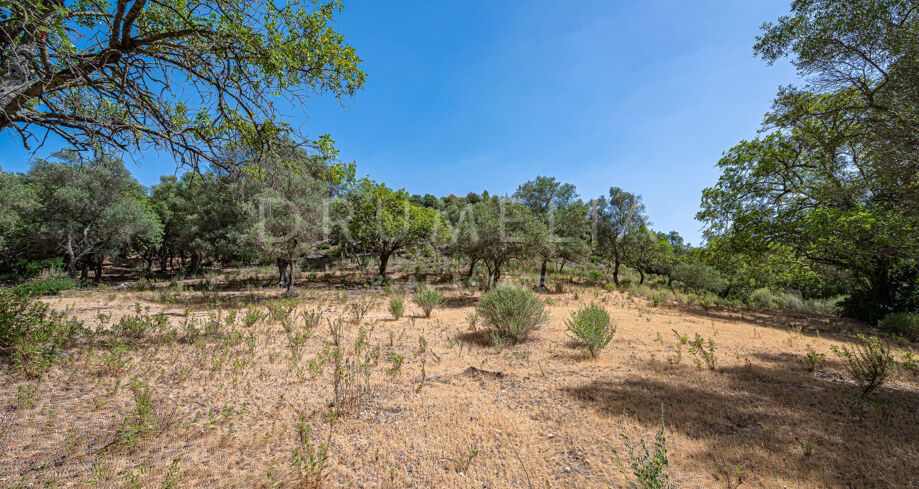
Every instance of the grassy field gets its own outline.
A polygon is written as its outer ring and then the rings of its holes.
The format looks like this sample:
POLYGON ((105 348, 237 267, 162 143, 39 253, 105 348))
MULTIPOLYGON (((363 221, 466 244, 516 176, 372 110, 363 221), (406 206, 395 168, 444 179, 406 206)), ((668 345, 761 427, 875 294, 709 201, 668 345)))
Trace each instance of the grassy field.
MULTIPOLYGON (((446 301, 427 319, 405 294, 405 316, 395 320, 388 311, 389 299, 399 291, 313 284, 302 287, 298 300, 279 300, 277 289, 222 287, 225 277, 216 276, 198 290, 153 284, 148 291, 119 288, 75 291, 44 300, 56 310, 66 311, 96 333, 81 336, 40 379, 15 371, 0 375, 0 483, 5 487, 474 487, 478 488, 623 487, 631 473, 623 433, 634 443, 652 442, 663 413, 671 483, 683 488, 919 487, 919 377, 900 367, 879 391, 879 402, 866 404, 861 415, 852 404, 854 384, 833 348, 853 345, 864 326, 831 316, 677 305, 576 283, 539 295, 548 303, 549 320, 524 342, 497 349, 481 326, 468 321, 481 293, 452 288, 443 291, 446 301), (618 330, 609 346, 594 359, 577 349, 564 324, 573 310, 594 301, 608 310, 618 330), (679 339, 699 336, 714 345, 712 358, 704 358, 679 339)), ((897 360, 917 345, 891 342, 891 352, 897 360)))

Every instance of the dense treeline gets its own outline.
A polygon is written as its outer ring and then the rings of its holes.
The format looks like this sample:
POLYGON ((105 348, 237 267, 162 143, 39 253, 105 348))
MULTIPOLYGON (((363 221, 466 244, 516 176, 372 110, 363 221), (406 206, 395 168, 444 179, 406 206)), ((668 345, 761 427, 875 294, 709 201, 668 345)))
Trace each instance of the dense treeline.
POLYGON ((278 285, 294 295, 297 265, 321 248, 329 262, 351 260, 365 264, 371 260, 378 266, 374 281, 390 280, 391 258, 401 255, 450 257, 449 263, 463 264, 457 279, 469 285, 475 271, 484 269, 484 289, 495 286, 510 266, 530 268, 538 275, 538 287, 546 288, 548 274, 577 266, 611 278, 612 286, 622 286, 621 273, 627 267, 636 272, 639 286, 652 274, 663 278, 667 285, 746 302, 756 288, 795 289, 809 298, 840 292, 822 280, 828 276, 776 252, 755 262, 743 254, 728 262, 710 247, 691 247, 675 232, 663 233, 652 230, 640 196, 613 186, 606 195, 584 200, 574 186, 543 175, 523 183, 512 195, 500 196, 487 192, 441 197, 412 195, 366 178, 356 179, 354 166, 279 144, 270 157, 228 153, 227 158, 254 158, 249 164, 234 162, 244 170, 236 174, 186 173, 180 177, 166 176, 148 190, 138 184, 119 159, 103 156, 83 160, 74 152, 62 152, 50 160, 37 160, 26 174, 3 173, 3 271, 10 277, 23 278, 56 261, 74 280, 99 281, 105 260, 138 256, 144 274, 193 274, 205 267, 272 263, 278 270, 278 285))
POLYGON ((845 296, 845 313, 874 323, 890 313, 919 311, 919 42, 919 15, 913 3, 899 0, 836 2, 828 0, 794 1, 791 14, 765 26, 754 48, 767 63, 788 56, 808 82, 803 88, 781 88, 758 136, 733 147, 720 159, 721 179, 703 192, 699 219, 707 226, 702 247, 692 247, 676 233, 653 230, 639 196, 614 186, 604 196, 580 197, 575 186, 542 176, 521 184, 513 194, 471 193, 465 196, 412 195, 366 178, 356 179, 354 165, 339 163, 328 138, 311 145, 316 154, 303 151, 278 128, 243 143, 220 140, 219 151, 207 158, 218 172, 193 172, 165 178, 148 190, 138 184, 119 159, 104 153, 65 151, 48 160, 36 160, 26 174, 0 173, 0 268, 9 277, 26 277, 56 261, 73 279, 100 280, 105 259, 133 256, 142 259, 144 273, 195 272, 209 264, 273 263, 278 269, 278 284, 294 295, 298 264, 319 246, 337 259, 375 260, 378 280, 388 280, 393 257, 407 254, 440 255, 465 264, 466 280, 484 267, 487 289, 502 279, 509 267, 524 264, 539 274, 538 287, 546 287, 549 272, 573 264, 611 278, 612 286, 621 287, 623 268, 636 271, 640 285, 651 274, 679 286, 726 300, 771 304, 770 292, 790 300, 845 296))

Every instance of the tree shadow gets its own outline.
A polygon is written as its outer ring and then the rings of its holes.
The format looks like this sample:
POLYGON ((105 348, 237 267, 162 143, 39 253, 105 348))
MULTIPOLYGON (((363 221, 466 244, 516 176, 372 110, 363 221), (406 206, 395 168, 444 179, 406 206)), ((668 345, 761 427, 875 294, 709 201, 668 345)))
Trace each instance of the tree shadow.
POLYGON ((742 366, 723 368, 712 374, 683 365, 671 368, 669 377, 661 378, 659 370, 651 371, 651 365, 641 377, 592 382, 562 390, 572 399, 605 415, 616 416, 624 414, 634 418, 650 431, 659 425, 662 404, 668 428, 698 442, 703 448, 687 455, 696 466, 709 467, 728 456, 762 482, 775 467, 810 482, 811 487, 905 487, 915 482, 910 475, 919 473, 919 458, 908 453, 919 449, 919 390, 887 386, 878 393, 886 401, 882 408, 867 406, 865 416, 859 420, 846 404, 854 385, 805 373, 795 359, 777 356, 771 364, 751 368, 742 366), (808 458, 803 452, 804 444, 810 444, 819 454, 808 458), (883 467, 877 463, 885 459, 883 467))

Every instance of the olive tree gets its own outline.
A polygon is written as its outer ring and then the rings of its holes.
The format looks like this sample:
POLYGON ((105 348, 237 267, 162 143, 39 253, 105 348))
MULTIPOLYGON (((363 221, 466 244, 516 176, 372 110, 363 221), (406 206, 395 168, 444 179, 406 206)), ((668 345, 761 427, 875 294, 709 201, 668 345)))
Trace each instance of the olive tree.
POLYGON ((279 286, 286 286, 286 296, 295 296, 295 275, 297 258, 304 252, 308 250, 321 239, 323 199, 330 195, 329 186, 312 177, 303 166, 293 162, 276 160, 270 164, 262 165, 252 170, 242 181, 245 199, 241 209, 244 215, 243 239, 254 246, 261 255, 275 258, 279 267, 279 286))
POLYGON ((619 286, 619 272, 626 255, 626 245, 625 238, 641 229, 647 222, 640 196, 625 191, 617 187, 611 187, 608 196, 602 197, 592 203, 592 220, 594 241, 598 254, 609 262, 613 270, 614 285, 619 286))
POLYGON ((90 263, 100 272, 101 261, 106 255, 130 245, 137 240, 158 240, 162 231, 161 224, 155 214, 143 202, 145 197, 143 189, 130 174, 121 160, 103 155, 82 162, 72 151, 56 155, 57 162, 37 160, 27 174, 27 181, 35 189, 37 202, 31 239, 35 241, 53 243, 53 250, 65 256, 67 273, 76 280, 78 263, 83 266, 84 275, 90 263))
POLYGON ((576 261, 589 252, 589 245, 586 239, 589 235, 588 207, 577 199, 577 192, 573 185, 556 181, 553 177, 538 176, 533 180, 527 181, 518 187, 513 197, 529 210, 535 220, 533 224, 543 227, 542 231, 531 237, 540 239, 533 240, 531 248, 541 265, 540 272, 539 287, 544 288, 548 264, 550 260, 561 259, 576 261))
POLYGON ((379 261, 379 275, 382 280, 387 280, 387 272, 389 260, 395 253, 427 243, 441 244, 447 240, 446 229, 440 211, 411 203, 409 194, 403 190, 392 190, 384 184, 375 182, 369 179, 361 179, 350 191, 347 198, 350 213, 347 224, 348 238, 358 246, 375 254, 379 261))

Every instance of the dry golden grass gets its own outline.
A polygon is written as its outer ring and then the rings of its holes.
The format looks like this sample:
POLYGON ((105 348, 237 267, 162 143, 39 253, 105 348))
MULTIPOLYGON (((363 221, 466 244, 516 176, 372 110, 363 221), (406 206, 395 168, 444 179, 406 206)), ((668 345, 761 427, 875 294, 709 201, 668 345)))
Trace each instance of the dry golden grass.
MULTIPOLYGON (((282 324, 265 319, 248 328, 242 324, 247 305, 240 307, 235 327, 242 339, 210 337, 184 341, 183 308, 155 303, 156 292, 89 292, 48 300, 56 309, 69 311, 92 328, 99 312, 113 315, 111 322, 134 312, 135 302, 167 315, 176 337, 160 332, 129 342, 124 371, 102 368, 109 347, 84 343, 68 351, 68 358, 45 375, 32 396, 26 391, 37 382, 15 373, 0 375, 0 444, 0 483, 55 487, 298 487, 300 483, 291 464, 299 412, 305 414, 315 440, 330 441, 323 487, 583 487, 625 487, 625 478, 615 465, 612 450, 623 448, 619 423, 633 440, 652 437, 664 406, 671 479, 678 487, 730 487, 724 473, 743 472, 740 487, 796 488, 833 487, 919 487, 919 383, 913 373, 898 373, 880 392, 884 407, 869 406, 861 420, 846 405, 847 393, 854 388, 829 347, 853 342, 852 326, 835 318, 649 306, 644 300, 591 288, 575 288, 565 294, 548 294, 550 321, 523 343, 497 351, 465 322, 478 297, 468 292, 446 291, 447 303, 426 320, 407 299, 406 318, 391 320, 385 295, 358 289, 343 299, 339 290, 302 289, 297 311, 322 310, 325 318, 351 317, 350 302, 374 293, 375 303, 363 320, 346 322, 342 347, 352 356, 359 327, 371 332, 367 342, 382 351, 368 378, 372 398, 340 415, 332 426, 324 420, 332 395, 332 367, 327 363, 317 374, 309 368, 331 339, 324 321, 303 344, 300 358, 293 357, 282 324), (614 340, 595 360, 572 347, 564 322, 573 309, 594 300, 607 307, 618 328, 614 340), (131 418, 135 403, 131 386, 140 380, 152 388, 158 429, 140 438, 135 446, 113 443, 125 418, 131 418), (716 371, 696 365, 684 346, 678 362, 674 330, 715 340, 716 371), (815 375, 802 368, 808 345, 828 356, 815 375), (400 371, 391 374, 388 351, 406 357, 400 371), (467 366, 505 374, 500 377, 466 371, 467 366), (419 355, 419 336, 427 341, 427 350, 419 355)), ((197 307, 190 316, 205 320, 211 313, 224 318, 238 301, 272 297, 277 290, 215 293, 223 307, 197 307)))

